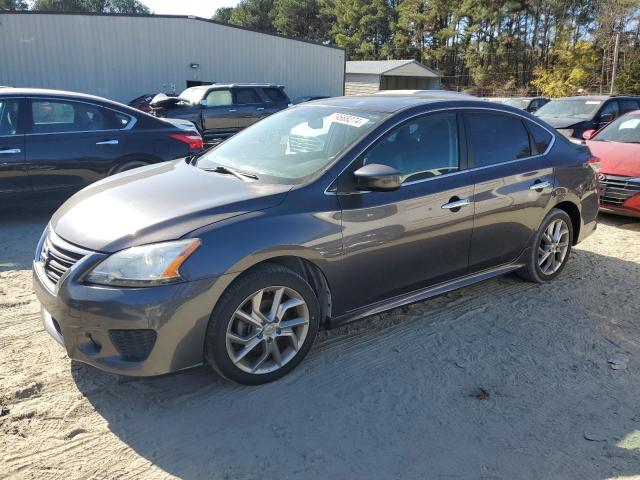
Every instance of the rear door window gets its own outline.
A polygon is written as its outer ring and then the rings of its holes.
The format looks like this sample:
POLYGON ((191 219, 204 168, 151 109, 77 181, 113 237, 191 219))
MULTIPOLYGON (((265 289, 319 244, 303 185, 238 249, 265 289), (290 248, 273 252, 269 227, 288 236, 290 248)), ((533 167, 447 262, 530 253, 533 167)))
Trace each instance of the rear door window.
POLYGON ((0 99, 0 136, 9 136, 16 135, 18 132, 19 99, 0 99))
POLYGON ((483 167, 507 162, 531 156, 531 151, 528 133, 520 117, 514 115, 486 112, 466 112, 469 147, 474 167, 483 167))
POLYGON ((207 102, 207 107, 211 107, 228 106, 233 104, 231 92, 228 90, 213 90, 207 94, 206 100, 207 102))
POLYGON ((112 117, 106 110, 97 106, 80 102, 61 100, 33 99, 31 103, 32 115, 32 133, 55 133, 92 131, 109 129, 113 127, 112 117))
POLYGON ((234 104, 242 105, 247 104, 251 104, 262 103, 256 91, 252 88, 238 88, 233 90, 234 98, 234 104))
POLYGON ((283 93, 279 88, 264 88, 262 89, 266 96, 273 102, 285 102, 288 100, 287 99, 283 93))

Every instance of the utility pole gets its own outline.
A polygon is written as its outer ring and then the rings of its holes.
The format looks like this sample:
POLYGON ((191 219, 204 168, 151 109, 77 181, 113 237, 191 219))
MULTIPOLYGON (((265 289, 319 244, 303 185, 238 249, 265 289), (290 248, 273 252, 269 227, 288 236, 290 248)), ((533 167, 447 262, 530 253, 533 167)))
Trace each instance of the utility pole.
POLYGON ((615 82, 617 70, 618 58, 619 45, 620 35, 620 31, 616 32, 613 61, 612 72, 610 91, 610 95, 614 93, 615 86, 615 82))

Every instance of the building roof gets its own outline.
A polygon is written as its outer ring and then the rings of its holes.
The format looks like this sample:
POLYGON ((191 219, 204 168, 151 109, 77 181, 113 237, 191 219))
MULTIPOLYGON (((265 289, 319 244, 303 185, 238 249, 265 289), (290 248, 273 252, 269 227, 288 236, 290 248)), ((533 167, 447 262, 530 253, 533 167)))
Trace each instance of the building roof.
POLYGON ((58 11, 36 10, 0 10, 0 14, 27 15, 49 15, 72 16, 89 16, 112 17, 128 17, 144 19, 184 19, 208 23, 270 36, 282 38, 288 40, 310 44, 342 51, 346 49, 334 45, 293 37, 276 33, 268 32, 246 27, 191 15, 153 14, 155 13, 145 14, 117 13, 105 12, 76 12, 58 11))
POLYGON ((442 76, 435 70, 430 68, 415 60, 381 60, 377 61, 346 61, 346 74, 363 74, 386 75, 401 76, 426 77, 433 78, 442 76))

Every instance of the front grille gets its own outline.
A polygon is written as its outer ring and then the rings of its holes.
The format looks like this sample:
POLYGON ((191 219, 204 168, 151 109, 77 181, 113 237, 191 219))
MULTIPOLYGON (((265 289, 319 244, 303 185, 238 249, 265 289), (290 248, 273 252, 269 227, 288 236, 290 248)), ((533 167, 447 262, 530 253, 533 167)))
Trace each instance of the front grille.
POLYGON ((89 253, 89 252, 74 246, 63 240, 50 231, 43 244, 40 254, 40 260, 45 274, 49 281, 55 286, 63 275, 75 264, 89 253))
POLYGON ((109 334, 110 338, 118 352, 124 360, 131 361, 141 361, 146 359, 149 355, 156 341, 156 332, 153 330, 109 330, 109 334))
POLYGON ((296 153, 300 153, 319 152, 323 150, 323 144, 322 140, 312 137, 307 137, 299 135, 289 135, 289 151, 296 153))
POLYGON ((624 204, 627 199, 639 193, 640 193, 640 182, 636 181, 634 182, 630 181, 633 177, 600 174, 599 178, 601 193, 601 203, 616 206, 620 206, 624 204))

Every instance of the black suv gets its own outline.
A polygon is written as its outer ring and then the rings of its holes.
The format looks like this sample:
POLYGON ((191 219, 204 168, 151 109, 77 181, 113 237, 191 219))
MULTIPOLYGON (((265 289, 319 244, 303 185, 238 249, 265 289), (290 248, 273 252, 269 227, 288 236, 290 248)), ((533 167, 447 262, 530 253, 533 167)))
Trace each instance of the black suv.
POLYGON ((591 96, 579 96, 554 99, 535 112, 536 116, 540 117, 568 138, 582 139, 582 134, 587 130, 597 130, 605 126, 620 116, 630 111, 640 109, 640 97, 632 96, 593 95, 591 96))
POLYGON ((188 120, 194 123, 202 134, 208 138, 225 138, 280 110, 287 108, 291 103, 289 98, 284 91, 284 87, 273 84, 216 84, 191 87, 186 89, 176 98, 171 97, 155 98, 151 103, 153 115, 160 117, 168 117, 188 120))

